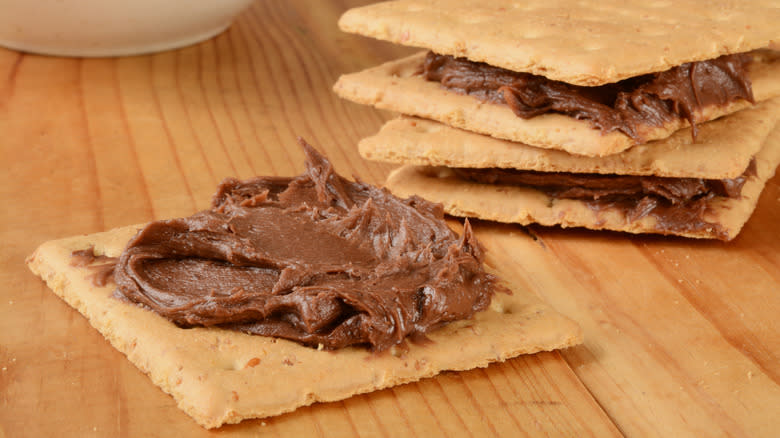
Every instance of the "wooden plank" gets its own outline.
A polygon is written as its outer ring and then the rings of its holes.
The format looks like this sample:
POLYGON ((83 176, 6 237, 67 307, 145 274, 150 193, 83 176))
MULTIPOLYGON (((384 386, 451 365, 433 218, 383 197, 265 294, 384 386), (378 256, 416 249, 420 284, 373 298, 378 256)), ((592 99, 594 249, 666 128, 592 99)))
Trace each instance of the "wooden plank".
MULTIPOLYGON (((325 151, 342 173, 359 175, 367 181, 381 184, 391 166, 363 161, 356 152, 356 140, 376 130, 388 116, 338 99, 329 88, 341 72, 410 52, 406 49, 345 36, 335 26, 336 17, 349 5, 321 2, 317 9, 304 2, 258 2, 230 31, 210 41, 189 48, 154 55, 116 59, 63 59, 26 55, 0 49, 0 127, 3 162, 10 164, 0 175, 0 194, 11 207, 1 213, 3 300, 0 304, 0 436, 199 436, 208 434, 174 406, 172 401, 100 337, 79 314, 59 300, 23 266, 23 260, 41 241, 74 234, 94 232, 130 223, 189 214, 206 207, 218 181, 227 176, 245 178, 258 174, 292 175, 301 172, 303 156, 294 139, 300 134, 325 151), (339 56, 347 48, 351 56, 339 56)), ((455 373, 335 403, 312 406, 287 415, 224 427, 221 432, 233 435, 324 436, 534 435, 538 433, 606 436, 616 434, 614 426, 559 354, 537 355, 466 373, 455 373)))
POLYGON ((778 227, 765 222, 773 215, 772 203, 777 201, 777 176, 762 197, 760 207, 744 233, 732 244, 654 237, 641 237, 583 231, 531 228, 533 235, 524 234, 519 228, 504 226, 480 228, 484 242, 507 259, 524 260, 515 272, 523 282, 546 298, 554 307, 581 323, 585 331, 585 345, 563 352, 565 359, 620 428, 629 435, 648 436, 691 435, 773 436, 780 407, 777 352, 780 347, 780 323, 771 314, 780 308, 777 277, 778 265, 770 258, 759 255, 771 253, 780 243, 777 232, 772 235, 754 224, 778 227))
MULTIPOLYGON (((0 214, 0 436, 210 436, 177 408, 174 403, 107 343, 79 314, 58 299, 22 265, 24 258, 44 240, 191 213, 206 206, 217 182, 230 175, 245 178, 258 174, 292 175, 302 171, 302 156, 293 139, 300 134, 322 149, 340 171, 380 184, 392 166, 361 160, 355 146, 361 137, 374 133, 390 115, 337 99, 329 88, 339 75, 410 53, 410 49, 339 33, 335 21, 344 9, 366 1, 257 2, 226 34, 190 48, 148 56, 113 59, 59 59, 0 51, 0 197, 5 205, 0 214)), ((772 436, 780 413, 780 295, 780 232, 780 177, 773 179, 762 196, 758 210, 738 239, 728 244, 677 239, 475 223, 475 229, 487 248, 502 260, 502 270, 585 327, 586 344, 566 351, 527 356, 484 369, 454 373, 334 403, 315 405, 287 415, 223 427, 218 433, 240 436, 561 436, 772 436)))

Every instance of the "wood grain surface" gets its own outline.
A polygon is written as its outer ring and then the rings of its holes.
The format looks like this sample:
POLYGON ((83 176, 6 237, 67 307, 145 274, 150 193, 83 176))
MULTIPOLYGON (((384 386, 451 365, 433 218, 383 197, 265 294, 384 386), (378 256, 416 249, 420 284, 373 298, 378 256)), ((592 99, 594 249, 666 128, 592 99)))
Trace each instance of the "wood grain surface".
POLYGON ((206 431, 177 409, 176 404, 108 344, 80 314, 62 302, 24 266, 24 260, 42 241, 162 218, 187 215, 206 207, 217 183, 226 176, 293 175, 303 171, 303 156, 294 139, 301 135, 326 153, 340 172, 380 185, 392 167, 363 160, 356 151, 357 140, 375 132, 391 115, 339 100, 330 90, 337 77, 411 52, 407 49, 342 33, 335 26, 339 14, 362 1, 258 1, 224 34, 196 46, 155 55, 112 59, 67 59, 27 55, 0 48, 0 304, 0 437, 40 436, 418 436, 778 436, 780 414, 780 177, 771 180, 743 233, 731 243, 476 223, 478 238, 506 264, 501 269, 584 327, 586 344, 566 351, 525 356, 484 369, 454 373, 334 403, 318 404, 287 415, 206 431))

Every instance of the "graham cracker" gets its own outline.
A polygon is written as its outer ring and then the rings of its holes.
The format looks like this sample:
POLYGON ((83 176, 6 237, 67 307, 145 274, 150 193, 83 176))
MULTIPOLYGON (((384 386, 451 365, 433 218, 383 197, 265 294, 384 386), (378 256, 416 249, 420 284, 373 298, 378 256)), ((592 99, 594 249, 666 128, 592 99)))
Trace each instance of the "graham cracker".
MULTIPOLYGON (((372 105, 378 108, 435 120, 454 127, 542 148, 562 150, 572 154, 588 156, 605 156, 621 152, 636 144, 635 140, 621 132, 615 131, 605 134, 594 128, 585 120, 580 120, 561 114, 549 113, 526 119, 516 116, 507 105, 483 102, 472 96, 458 94, 445 89, 436 82, 428 81, 418 74, 421 70, 425 52, 399 59, 359 72, 341 76, 334 86, 335 92, 340 96, 358 103, 372 105)), ((757 102, 780 96, 780 56, 771 56, 759 51, 756 56, 759 60, 751 64, 750 71, 754 95, 757 102)), ((678 120, 660 127, 647 126, 640 136, 648 141, 663 139, 680 129, 689 126, 686 120, 678 120)), ((748 107, 751 103, 740 100, 724 107, 707 107, 697 114, 700 120, 712 120, 748 107)))
POLYGON ((410 117, 401 117, 387 122, 376 135, 360 140, 359 151, 365 159, 403 164, 472 168, 509 168, 547 172, 562 172, 661 176, 668 177, 716 179, 735 178, 742 174, 761 147, 780 116, 780 98, 776 98, 700 126, 697 139, 693 141, 689 127, 681 130, 666 139, 633 147, 623 152, 605 157, 586 157, 572 155, 562 151, 537 148, 520 143, 497 139, 450 127, 434 121, 410 117))
POLYGON ((600 85, 647 73, 666 70, 682 63, 710 59, 726 54, 744 52, 777 44, 780 39, 780 9, 774 0, 757 0, 749 2, 685 0, 672 1, 664 0, 634 1, 612 0, 401 0, 371 5, 348 10, 338 22, 342 30, 405 45, 430 49, 438 53, 462 57, 516 71, 527 72, 578 85, 600 85))
MULTIPOLYGON (((477 313, 472 319, 450 324, 428 334, 430 341, 375 354, 361 348, 350 348, 334 351, 312 349, 290 341, 214 328, 182 329, 152 311, 112 297, 114 284, 98 287, 91 282, 89 268, 71 266, 71 252, 92 247, 95 254, 116 257, 141 226, 131 226, 106 232, 51 241, 42 244, 27 261, 29 268, 43 279, 55 293, 85 316, 104 337, 164 391, 172 395, 181 409, 207 429, 247 419, 278 415, 312 403, 341 400, 351 396, 433 376, 444 370, 464 370, 484 366, 522 354, 568 347, 581 342, 582 332, 577 324, 556 312, 532 293, 512 284, 506 284, 513 294, 496 293, 488 310, 477 313)), ((487 264, 496 263, 487 252, 487 264)))
MULTIPOLYGON (((597 212, 588 206, 585 201, 573 199, 555 199, 536 189, 505 185, 480 184, 459 179, 448 168, 434 168, 406 165, 390 173, 386 185, 395 195, 402 196, 416 194, 431 201, 443 203, 445 212, 457 216, 474 217, 501 222, 527 224, 536 223, 547 226, 580 227, 598 230, 610 230, 634 233, 657 233, 655 217, 647 216, 631 222, 619 208, 606 207, 597 212)), ((756 156, 756 176, 748 178, 739 198, 714 197, 707 202, 706 222, 717 224, 725 230, 725 240, 731 240, 736 236, 752 214, 765 183, 773 176, 780 161, 780 127, 776 126, 773 130, 756 156)), ((717 238, 717 229, 706 229, 667 233, 694 238, 717 238)))

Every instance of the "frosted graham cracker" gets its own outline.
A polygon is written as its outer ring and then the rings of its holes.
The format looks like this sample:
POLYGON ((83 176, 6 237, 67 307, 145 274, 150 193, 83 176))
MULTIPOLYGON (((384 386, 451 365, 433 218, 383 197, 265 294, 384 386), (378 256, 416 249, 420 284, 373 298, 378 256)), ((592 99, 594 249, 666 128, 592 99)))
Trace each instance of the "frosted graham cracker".
MULTIPOLYGON (((582 334, 577 324, 557 313, 531 293, 513 284, 506 284, 513 294, 497 293, 488 309, 476 314, 473 319, 450 324, 426 335, 432 341, 423 345, 409 344, 408 348, 377 354, 356 347, 329 352, 306 347, 294 342, 215 328, 182 329, 155 313, 112 297, 114 284, 98 287, 91 281, 92 269, 71 265, 73 251, 94 248, 95 255, 118 256, 127 242, 142 227, 126 227, 106 232, 43 243, 27 261, 29 268, 44 280, 55 293, 85 316, 101 334, 164 391, 172 395, 179 407, 201 425, 209 429, 251 418, 258 418, 281 414, 312 403, 341 400, 351 396, 433 376, 444 370, 464 370, 484 366, 522 354, 568 347, 581 342, 582 334)), ((488 252, 487 263, 494 263, 488 252)))
POLYGON ((413 193, 435 202, 442 203, 446 212, 456 216, 474 217, 501 222, 527 224, 536 223, 547 226, 580 227, 598 230, 610 230, 634 233, 653 233, 670 234, 696 238, 717 238, 723 240, 732 240, 738 234, 753 212, 766 182, 773 176, 780 161, 780 130, 776 126, 766 140, 762 149, 755 157, 755 175, 748 177, 738 198, 716 196, 706 200, 704 219, 710 225, 696 229, 680 230, 665 229, 654 216, 646 215, 637 219, 629 218, 623 209, 607 206, 595 210, 584 200, 554 198, 541 191, 526 187, 492 184, 481 184, 460 179, 448 168, 434 168, 406 165, 392 172, 386 184, 396 195, 402 196, 413 193))
MULTIPOLYGON (((524 119, 517 116, 508 105, 486 102, 471 96, 450 91, 437 82, 425 80, 420 74, 425 56, 424 52, 359 72, 343 75, 334 86, 335 92, 343 98, 378 108, 434 120, 450 126, 490 136, 543 148, 560 150, 577 155, 601 157, 621 152, 637 144, 637 140, 619 131, 605 133, 592 127, 588 121, 556 113, 547 113, 524 119)), ((762 60, 749 65, 753 94, 756 101, 762 101, 780 95, 780 56, 773 52, 758 52, 757 57, 762 60)), ((645 126, 643 136, 648 141, 666 138, 678 130, 690 126, 686 120, 677 119, 660 126, 645 126)), ((738 100, 722 107, 705 107, 696 115, 701 121, 710 120, 750 107, 750 103, 744 100, 738 100)))

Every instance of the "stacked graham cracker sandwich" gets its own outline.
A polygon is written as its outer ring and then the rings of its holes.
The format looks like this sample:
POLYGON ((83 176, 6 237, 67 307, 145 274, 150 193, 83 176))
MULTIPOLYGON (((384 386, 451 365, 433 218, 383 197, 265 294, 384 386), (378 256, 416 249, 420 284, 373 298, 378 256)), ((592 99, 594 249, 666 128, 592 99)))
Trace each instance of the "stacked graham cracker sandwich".
POLYGON ((338 22, 342 30, 429 50, 340 78, 334 88, 343 98, 404 114, 358 145, 364 158, 404 164, 390 175, 386 185, 399 196, 416 194, 443 204, 447 213, 511 223, 552 225, 733 240, 754 210, 759 194, 780 162, 780 53, 780 9, 774 1, 760 1, 743 4, 686 0, 673 2, 546 1, 400 0, 351 9, 338 22))

